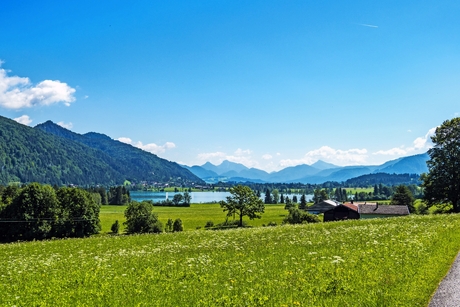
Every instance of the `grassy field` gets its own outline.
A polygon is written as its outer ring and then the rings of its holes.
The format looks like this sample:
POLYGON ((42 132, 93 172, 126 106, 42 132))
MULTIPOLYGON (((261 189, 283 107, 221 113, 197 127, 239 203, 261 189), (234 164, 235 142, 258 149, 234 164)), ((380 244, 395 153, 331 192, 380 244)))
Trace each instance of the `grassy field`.
POLYGON ((313 224, 306 225, 250 228, 221 231, 191 231, 156 235, 112 236, 6 244, 0 245, 0 306, 426 306, 438 283, 446 273, 460 248, 460 215, 436 215, 313 224))
MULTIPOLYGON (((179 217, 182 221, 184 226, 184 230, 194 230, 198 227, 204 228, 207 221, 213 221, 215 224, 224 222, 226 217, 219 204, 191 204, 191 207, 164 207, 158 206, 154 207, 154 212, 158 214, 160 220, 164 225, 170 217, 173 221, 179 217)), ((101 208, 100 217, 102 229, 101 233, 109 233, 112 225, 117 220, 121 223, 125 222, 124 213, 126 206, 102 206, 101 208)), ((265 213, 263 214, 261 219, 250 220, 246 218, 244 220, 251 226, 261 226, 270 222, 275 222, 280 225, 288 211, 284 209, 284 204, 282 205, 265 205, 265 213)), ((125 228, 122 224, 120 231, 121 231, 125 228)))

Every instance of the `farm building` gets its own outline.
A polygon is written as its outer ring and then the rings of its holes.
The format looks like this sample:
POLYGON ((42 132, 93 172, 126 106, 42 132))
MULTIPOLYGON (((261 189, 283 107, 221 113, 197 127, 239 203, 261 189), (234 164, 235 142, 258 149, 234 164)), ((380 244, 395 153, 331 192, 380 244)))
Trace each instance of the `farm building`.
POLYGON ((307 208, 307 212, 313 214, 318 214, 323 213, 329 210, 334 208, 339 205, 340 205, 340 203, 333 200, 325 200, 311 206, 307 208))
POLYGON ((352 219, 358 219, 360 218, 360 214, 358 212, 358 207, 352 204, 340 204, 329 210, 325 212, 324 213, 324 217, 323 221, 325 222, 330 221, 347 220, 352 219))
POLYGON ((377 218, 388 217, 392 217, 408 215, 410 214, 409 210, 407 206, 393 205, 378 205, 377 203, 373 204, 368 204, 357 204, 358 208, 358 212, 360 215, 361 219, 377 218))

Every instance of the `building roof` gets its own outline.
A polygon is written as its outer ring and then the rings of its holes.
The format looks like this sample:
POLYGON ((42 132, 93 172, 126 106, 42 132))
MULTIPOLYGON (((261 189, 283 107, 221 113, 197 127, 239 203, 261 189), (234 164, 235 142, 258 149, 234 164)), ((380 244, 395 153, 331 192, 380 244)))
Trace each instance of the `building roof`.
POLYGON ((409 214, 409 210, 407 206, 395 205, 383 205, 371 204, 373 205, 367 204, 358 204, 358 211, 360 214, 393 215, 407 215, 409 214))
POLYGON ((358 211, 358 206, 354 204, 350 203, 344 203, 343 205, 355 211, 358 211))
POLYGON ((322 213, 335 207, 341 203, 331 200, 324 200, 307 208, 307 211, 312 212, 318 212, 322 213))

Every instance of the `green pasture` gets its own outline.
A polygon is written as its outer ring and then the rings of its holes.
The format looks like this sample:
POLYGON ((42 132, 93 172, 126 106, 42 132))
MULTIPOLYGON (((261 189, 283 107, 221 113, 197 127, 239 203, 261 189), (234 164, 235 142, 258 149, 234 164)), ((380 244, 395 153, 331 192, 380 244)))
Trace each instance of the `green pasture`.
POLYGON ((460 248, 460 215, 451 214, 323 223, 291 226, 245 228, 220 231, 188 231, 176 233, 124 236, 103 236, 79 239, 24 242, 0 245, 0 306, 329 306, 426 306, 440 281, 448 270, 460 248))
POLYGON ((362 188, 360 187, 348 187, 350 188, 345 187, 341 189, 344 189, 348 192, 346 193, 351 193, 353 194, 363 192, 367 193, 375 191, 373 187, 362 188))
MULTIPOLYGON (((182 220, 184 226, 184 230, 194 230, 198 227, 204 228, 207 221, 212 221, 216 224, 224 222, 226 218, 226 213, 222 209, 219 204, 191 204, 191 207, 169 207, 155 206, 154 211, 158 216, 161 222, 165 225, 169 218, 174 220, 178 218, 182 220)), ((105 205, 101 207, 100 217, 102 229, 100 233, 109 233, 113 223, 117 220, 121 223, 125 222, 124 213, 126 206, 119 206, 105 205)), ((270 222, 276 222, 279 226, 288 212, 283 205, 265 205, 265 212, 260 219, 250 220, 245 217, 244 220, 250 226, 261 226, 270 222)), ((123 231, 124 227, 122 224, 120 230, 123 231)))

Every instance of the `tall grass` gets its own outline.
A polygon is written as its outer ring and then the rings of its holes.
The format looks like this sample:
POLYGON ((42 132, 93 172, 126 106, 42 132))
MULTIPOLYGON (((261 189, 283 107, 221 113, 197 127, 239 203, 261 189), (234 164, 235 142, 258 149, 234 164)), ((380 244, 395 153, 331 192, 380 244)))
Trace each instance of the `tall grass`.
POLYGON ((0 245, 0 306, 263 306, 426 306, 432 293, 446 272, 460 248, 460 215, 439 216, 418 216, 398 218, 245 229, 222 231, 194 231, 156 235, 110 236, 0 245))

